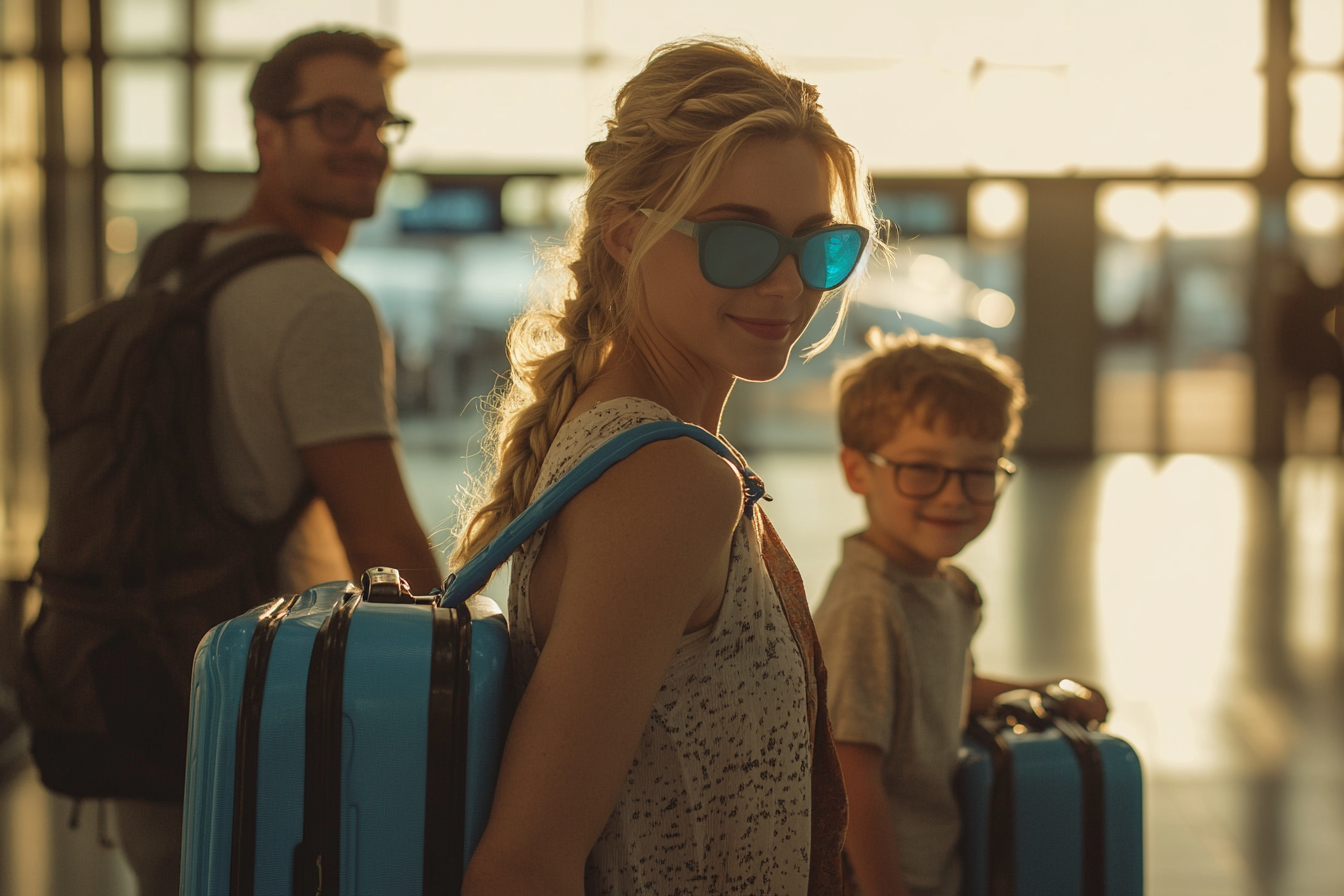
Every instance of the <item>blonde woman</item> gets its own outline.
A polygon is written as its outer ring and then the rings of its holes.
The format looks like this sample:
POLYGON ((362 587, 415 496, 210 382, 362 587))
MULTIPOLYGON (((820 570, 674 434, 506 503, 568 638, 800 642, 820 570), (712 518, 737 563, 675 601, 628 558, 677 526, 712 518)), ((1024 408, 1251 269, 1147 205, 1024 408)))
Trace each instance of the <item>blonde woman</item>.
MULTIPOLYGON (((739 471, 702 444, 683 437, 642 447, 578 495, 514 555, 509 616, 520 702, 508 739, 489 824, 468 869, 464 894, 838 893, 846 806, 824 703, 825 676, 797 571, 761 512, 748 503, 739 471)), ((495 422, 494 474, 481 504, 467 514, 453 565, 458 568, 575 464, 616 433, 649 421, 680 419, 716 434, 725 402, 736 381, 776 378, 825 295, 856 279, 873 227, 870 185, 855 154, 823 118, 815 87, 784 75, 745 44, 697 39, 662 46, 618 94, 605 139, 588 147, 589 186, 563 261, 563 286, 517 321, 510 334, 512 377, 495 422)))

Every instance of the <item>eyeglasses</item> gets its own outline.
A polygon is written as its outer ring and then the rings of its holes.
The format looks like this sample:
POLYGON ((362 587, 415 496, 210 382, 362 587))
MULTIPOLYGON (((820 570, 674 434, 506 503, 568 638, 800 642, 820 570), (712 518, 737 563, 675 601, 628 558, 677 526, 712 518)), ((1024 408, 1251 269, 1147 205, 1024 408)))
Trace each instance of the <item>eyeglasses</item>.
POLYGON ((352 102, 342 99, 327 99, 302 108, 283 111, 274 114, 275 118, 285 121, 304 115, 313 115, 318 132, 326 141, 340 145, 352 142, 359 134, 365 121, 372 122, 378 140, 385 146, 397 146, 404 138, 413 121, 403 116, 396 115, 385 109, 365 111, 352 102))
MULTIPOLYGON (((763 225, 745 221, 728 220, 697 223, 682 219, 673 223, 671 229, 697 240, 701 273, 709 283, 722 288, 742 288, 761 282, 774 271, 786 255, 793 254, 798 260, 801 279, 809 288, 827 290, 841 286, 859 265, 869 241, 869 230, 857 225, 844 224, 825 227, 800 237, 790 237, 763 225)), ((640 212, 659 224, 668 221, 668 215, 652 209, 641 208, 640 212)))
POLYGON ((904 496, 917 499, 933 497, 942 491, 951 475, 959 476, 963 493, 969 502, 984 505, 993 504, 1001 494, 1016 471, 1016 467, 1005 458, 998 458, 996 470, 972 469, 958 469, 923 463, 896 463, 874 452, 868 452, 865 457, 876 465, 894 469, 896 489, 904 496))

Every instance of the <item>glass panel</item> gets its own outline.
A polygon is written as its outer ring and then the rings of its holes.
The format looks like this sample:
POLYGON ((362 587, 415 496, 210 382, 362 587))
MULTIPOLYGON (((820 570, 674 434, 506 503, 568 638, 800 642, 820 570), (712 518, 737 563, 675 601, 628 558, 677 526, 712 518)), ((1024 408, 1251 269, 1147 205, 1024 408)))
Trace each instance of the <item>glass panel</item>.
POLYGON ((825 113, 838 134, 860 149, 871 170, 878 174, 916 173, 927 174, 957 174, 965 171, 972 132, 969 113, 970 91, 965 72, 921 61, 893 65, 882 71, 836 69, 801 64, 793 69, 794 74, 817 85, 825 113), (907 122, 931 122, 932 126, 907 127, 907 122), (888 89, 890 84, 901 84, 901 89, 888 89))
POLYGON ((25 54, 32 52, 35 45, 35 18, 33 0, 5 0, 0 6, 0 46, 6 53, 25 54))
POLYGON ((135 62, 113 60, 105 68, 105 93, 106 125, 104 151, 108 164, 114 168, 178 168, 187 163, 186 66, 176 61, 135 62))
POLYGON ((1294 26, 1293 49, 1296 59, 1305 64, 1323 66, 1338 66, 1344 59, 1344 0, 1295 0, 1293 7, 1294 26))
POLYGON ((576 68, 439 67, 411 66, 394 84, 395 105, 416 120, 405 144, 393 153, 396 165, 432 170, 489 171, 574 169, 582 164, 583 151, 590 139, 586 124, 583 76, 576 68))
POLYGON ((181 0, 103 0, 103 40, 106 51, 113 54, 135 52, 185 52, 187 41, 187 17, 188 3, 181 0))
POLYGON ((400 0, 397 6, 397 20, 390 30, 405 43, 409 54, 428 53, 507 53, 578 54, 584 50, 585 13, 583 0, 513 0, 507 3, 451 4, 436 0, 400 0))
POLYGON ((1167 230, 1172 237, 1190 239, 1223 239, 1248 236, 1253 232, 1258 221, 1258 195, 1250 185, 1239 183, 1223 184, 1191 184, 1171 186, 1166 192, 1164 213, 1167 230))
POLYGON ((189 192, 187 182, 180 174, 145 175, 115 174, 109 177, 104 187, 104 215, 106 222, 105 242, 107 246, 106 273, 109 295, 122 295, 134 272, 145 246, 156 234, 185 218, 188 212, 189 192))
POLYGON ((266 56, 291 35, 326 28, 352 28, 377 32, 393 30, 394 24, 384 20, 380 13, 384 4, 376 0, 228 0, 199 0, 197 45, 205 53, 240 53, 266 56))
POLYGON ((1324 286, 1336 285, 1344 274, 1344 187, 1336 180, 1299 180, 1290 187, 1287 198, 1288 223, 1293 233, 1293 245, 1315 283, 1324 286))
POLYGON ((1344 78, 1338 72, 1305 72, 1292 77, 1291 91, 1295 109, 1293 133, 1293 160, 1304 173, 1316 175, 1330 175, 1344 173, 1344 78))
POLYGON ((85 57, 74 57, 64 63, 63 82, 64 141, 67 160, 73 167, 80 168, 90 165, 93 155, 93 107, 91 62, 85 57))
POLYGON ((1219 172, 1252 174, 1263 165, 1264 124, 1263 114, 1265 89, 1262 75, 1251 72, 1209 71, 1190 72, 1188 77, 1170 86, 1167 96, 1170 101, 1167 121, 1171 129, 1167 137, 1166 156, 1175 170, 1187 173, 1219 172))
MULTIPOLYGON (((62 45, 65 51, 72 54, 87 53, 90 47, 90 28, 89 3, 85 0, 62 0, 61 19, 62 45)), ((56 0, 47 0, 47 2, 56 2, 56 0)))
POLYGON ((974 164, 981 170, 1003 172, 1061 173, 1072 160, 1067 104, 1067 81, 1061 72, 1012 68, 983 68, 973 75, 969 152, 974 164))
POLYGON ((1325 236, 1337 233, 1344 228, 1344 191, 1336 181, 1302 181, 1295 182, 1289 189, 1287 206, 1289 224, 1295 233, 1306 236, 1325 236))
POLYGON ((256 67, 249 63, 209 63, 202 64, 198 70, 197 89, 197 162, 203 169, 218 171, 255 171, 258 164, 250 108, 245 97, 256 67))
POLYGON ((18 60, 3 64, 3 89, 0 93, 0 151, 0 159, 7 161, 28 161, 36 158, 39 150, 39 69, 32 60, 18 60))

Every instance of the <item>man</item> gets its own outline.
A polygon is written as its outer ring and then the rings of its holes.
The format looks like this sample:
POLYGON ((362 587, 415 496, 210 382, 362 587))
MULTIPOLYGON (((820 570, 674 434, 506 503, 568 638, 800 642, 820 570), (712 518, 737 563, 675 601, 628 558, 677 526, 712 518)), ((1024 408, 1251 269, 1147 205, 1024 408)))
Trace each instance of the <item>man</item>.
MULTIPOLYGON (((403 486, 397 455, 390 344, 370 300, 329 265, 347 241, 353 221, 374 215, 377 190, 389 167, 389 147, 410 123, 389 111, 387 84, 400 67, 400 48, 392 41, 350 32, 316 32, 293 38, 260 67, 250 91, 260 164, 255 195, 244 214, 212 230, 203 248, 206 256, 263 230, 296 233, 321 251, 322 256, 290 256, 251 267, 222 287, 213 299, 207 328, 211 382, 211 431, 225 504, 254 524, 274 521, 313 495, 280 552, 278 571, 281 590, 288 594, 324 581, 351 578, 373 565, 398 567, 415 593, 424 594, 441 584, 440 569, 403 486)), ((115 801, 123 847, 146 896, 177 893, 182 806, 142 800, 115 801)))

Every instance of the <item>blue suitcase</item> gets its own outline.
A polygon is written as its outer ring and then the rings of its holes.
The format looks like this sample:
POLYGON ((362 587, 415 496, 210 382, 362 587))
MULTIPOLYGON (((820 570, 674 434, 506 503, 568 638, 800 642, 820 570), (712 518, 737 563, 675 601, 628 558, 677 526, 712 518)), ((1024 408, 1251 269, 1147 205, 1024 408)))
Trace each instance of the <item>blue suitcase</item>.
POLYGON ((1126 741, 1053 716, 1037 694, 1019 695, 999 707, 998 717, 970 720, 957 776, 957 790, 962 812, 963 895, 973 896, 1140 896, 1144 892, 1143 861, 1142 774, 1138 756, 1126 741))
POLYGON ((460 886, 462 872, 487 818, 511 707, 508 631, 496 605, 477 596, 456 607, 436 607, 433 598, 411 598, 395 570, 378 568, 367 572, 362 589, 347 582, 328 583, 269 604, 211 630, 198 649, 194 667, 184 815, 182 893, 194 896, 447 893, 460 886))
POLYGON ((442 594, 413 598, 392 568, 369 569, 361 586, 335 581, 268 604, 210 630, 197 651, 193 673, 184 820, 181 893, 186 896, 435 896, 459 892, 463 872, 486 825, 511 710, 508 627, 494 602, 474 595, 519 546, 570 499, 615 463, 651 441, 689 436, 715 450, 741 470, 751 504, 764 488, 723 443, 701 428, 675 421, 659 421, 628 429, 602 445, 539 498, 474 559, 448 578, 442 594))

